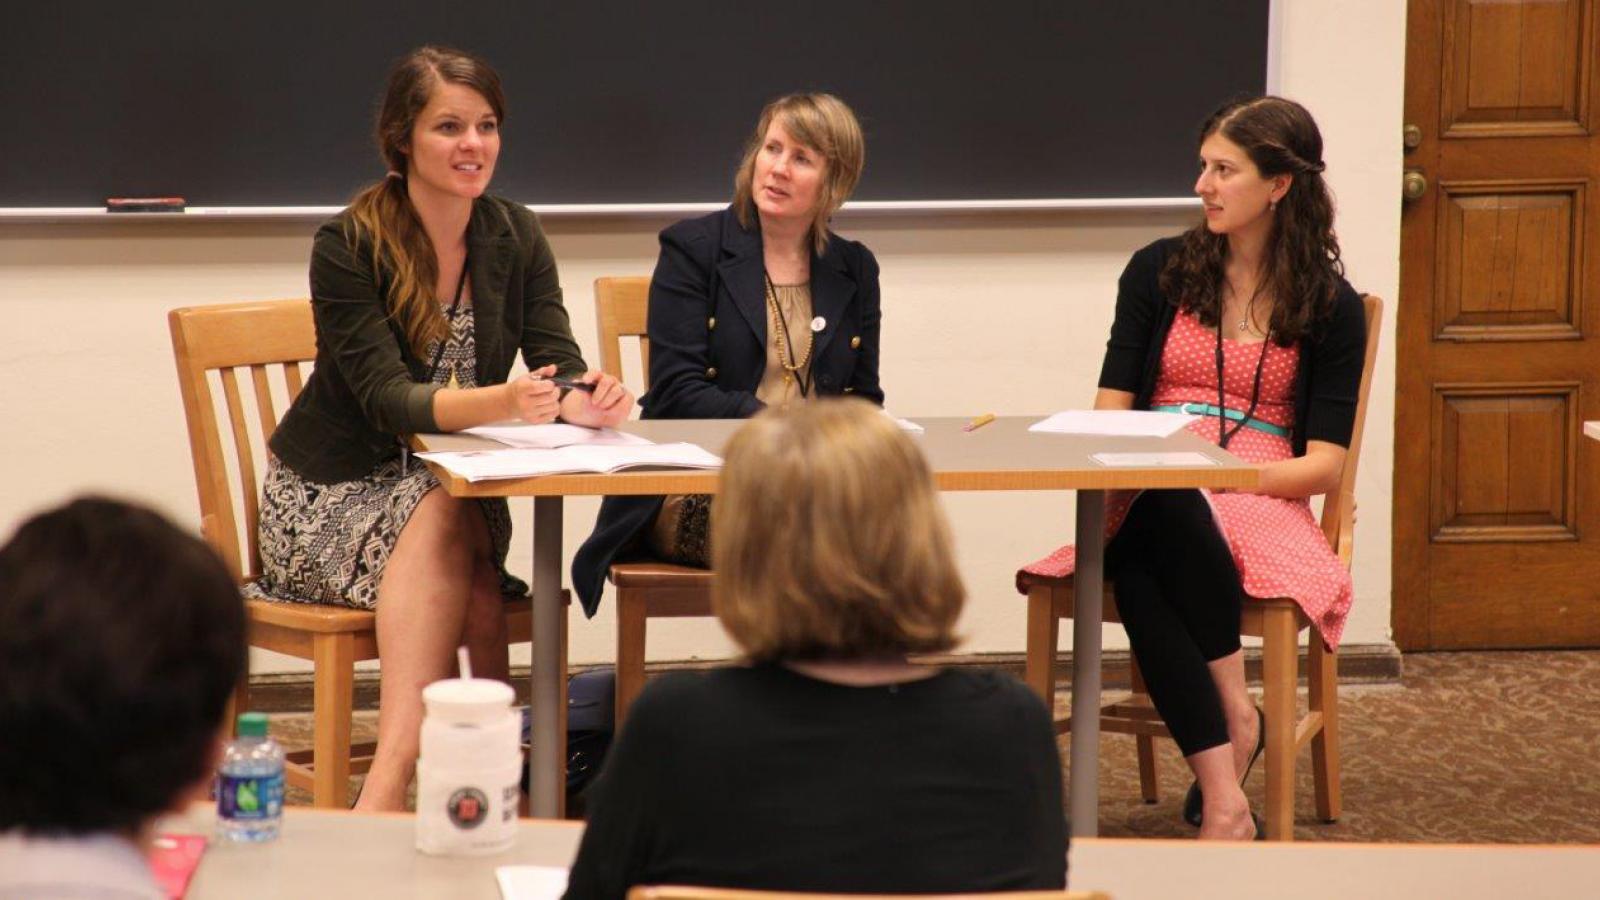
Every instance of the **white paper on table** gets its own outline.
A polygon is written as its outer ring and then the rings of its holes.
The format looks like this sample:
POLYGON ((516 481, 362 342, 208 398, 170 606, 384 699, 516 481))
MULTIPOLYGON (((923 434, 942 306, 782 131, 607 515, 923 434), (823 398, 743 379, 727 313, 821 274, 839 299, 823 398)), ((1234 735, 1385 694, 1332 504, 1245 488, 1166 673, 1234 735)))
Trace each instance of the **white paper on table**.
POLYGON ((1214 466, 1219 465, 1218 461, 1201 453, 1189 451, 1175 452, 1112 452, 1092 454, 1091 458, 1099 464, 1109 467, 1136 467, 1141 468, 1214 466))
POLYGON ((466 451, 434 451, 414 454, 420 458, 441 465, 453 474, 473 482, 489 480, 587 472, 603 473, 638 467, 705 469, 720 469, 722 459, 694 444, 673 443, 669 444, 619 445, 595 444, 569 446, 556 449, 530 449, 514 448, 466 451))
POLYGON ((496 423, 464 429, 465 433, 488 438, 515 448, 550 449, 576 445, 646 445, 652 442, 640 436, 606 428, 591 428, 563 423, 532 424, 524 423, 496 423))
POLYGON ((900 429, 908 433, 925 433, 925 428, 916 422, 906 419, 900 418, 895 416, 886 409, 879 408, 882 414, 893 420, 900 429))
POLYGON ((1070 410, 1057 413, 1029 427, 1029 432, 1118 436, 1134 436, 1165 437, 1175 433, 1200 417, 1188 414, 1132 410, 1070 410))
POLYGON ((559 900, 565 893, 569 877, 569 868, 555 866, 516 865, 496 867, 495 873, 503 900, 559 900))

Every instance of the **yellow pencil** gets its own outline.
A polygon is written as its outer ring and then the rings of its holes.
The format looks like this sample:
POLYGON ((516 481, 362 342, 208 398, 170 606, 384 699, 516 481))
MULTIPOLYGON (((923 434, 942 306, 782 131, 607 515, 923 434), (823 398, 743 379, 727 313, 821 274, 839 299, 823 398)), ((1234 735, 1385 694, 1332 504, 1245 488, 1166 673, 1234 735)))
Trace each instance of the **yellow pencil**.
POLYGON ((975 418, 963 426, 963 431, 969 432, 977 429, 992 422, 996 419, 996 415, 992 413, 985 413, 975 418))

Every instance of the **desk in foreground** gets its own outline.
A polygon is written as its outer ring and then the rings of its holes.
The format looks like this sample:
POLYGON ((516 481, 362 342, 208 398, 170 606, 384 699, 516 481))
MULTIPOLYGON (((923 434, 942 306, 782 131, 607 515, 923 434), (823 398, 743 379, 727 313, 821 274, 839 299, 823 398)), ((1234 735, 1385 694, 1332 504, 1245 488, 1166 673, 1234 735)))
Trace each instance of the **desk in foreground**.
MULTIPOLYGON (((234 845, 211 841, 191 884, 188 900, 278 898, 410 898, 444 900, 500 897, 494 869, 506 865, 571 866, 582 832, 582 824, 560 821, 520 819, 513 847, 504 853, 485 857, 433 857, 415 851, 415 817, 411 814, 369 814, 295 807, 286 809, 281 838, 267 843, 234 845)), ((215 814, 208 806, 197 804, 185 815, 162 822, 163 831, 214 835, 215 814)))
MULTIPOLYGON (((1589 896, 1600 879, 1600 846, 1295 843, 1208 843, 1180 840, 1074 839, 1069 856, 1069 882, 1074 889, 1107 891, 1115 900, 1185 897, 1197 900, 1275 900, 1286 895, 1311 900, 1412 900, 1435 897, 1469 900, 1589 896)), ((499 900, 494 869, 506 865, 571 866, 583 830, 579 823, 522 819, 512 850, 489 857, 429 857, 414 851, 414 817, 408 814, 366 814, 291 807, 286 810, 282 837, 273 843, 237 846, 213 843, 204 854, 188 895, 193 900, 248 900, 364 897, 499 900)), ((186 815, 162 822, 163 830, 211 835, 215 817, 208 807, 197 805, 186 815)))

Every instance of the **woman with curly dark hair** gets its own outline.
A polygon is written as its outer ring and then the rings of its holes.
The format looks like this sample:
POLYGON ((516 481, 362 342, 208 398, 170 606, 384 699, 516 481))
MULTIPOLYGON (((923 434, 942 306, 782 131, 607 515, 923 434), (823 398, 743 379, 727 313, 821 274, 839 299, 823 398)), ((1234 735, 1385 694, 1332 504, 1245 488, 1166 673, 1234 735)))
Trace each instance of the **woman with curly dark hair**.
MULTIPOLYGON (((1294 101, 1269 96, 1223 105, 1200 128, 1198 193, 1205 221, 1179 237, 1160 240, 1137 252, 1123 273, 1094 407, 1185 412, 1201 416, 1189 429, 1261 468, 1260 484, 1253 492, 1155 490, 1115 497, 1108 506, 1106 573, 1151 697, 1196 776, 1183 812, 1204 838, 1247 839, 1259 830, 1240 785, 1262 748, 1261 718, 1246 688, 1239 630, 1241 608, 1251 598, 1291 597, 1303 608, 1328 646, 1336 646, 1352 601, 1351 579, 1327 543, 1309 508, 1309 497, 1336 488, 1351 436, 1366 346, 1362 300, 1344 278, 1317 126, 1308 112, 1294 101)), ((1074 547, 1068 546, 1023 570, 1034 575, 1063 576, 1075 570, 1074 547)))

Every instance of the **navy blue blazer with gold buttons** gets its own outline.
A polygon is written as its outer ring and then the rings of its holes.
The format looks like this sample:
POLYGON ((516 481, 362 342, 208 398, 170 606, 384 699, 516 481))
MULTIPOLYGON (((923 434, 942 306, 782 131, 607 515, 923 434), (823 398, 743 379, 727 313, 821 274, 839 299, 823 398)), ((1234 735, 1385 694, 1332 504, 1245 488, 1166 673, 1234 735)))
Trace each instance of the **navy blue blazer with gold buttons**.
MULTIPOLYGON (((648 316, 650 390, 641 400, 643 419, 736 418, 752 416, 764 406, 754 394, 765 372, 768 335, 763 246, 758 225, 744 228, 731 208, 677 223, 660 233, 661 250, 650 288, 648 316)), ((810 373, 816 396, 848 394, 883 404, 878 372, 881 311, 877 261, 865 246, 830 233, 824 252, 812 256, 810 278, 813 314, 823 321, 815 335, 810 373)), ((595 613, 611 563, 627 557, 661 507, 660 497, 609 497, 603 503, 594 531, 573 559, 573 583, 588 615, 595 613)))

